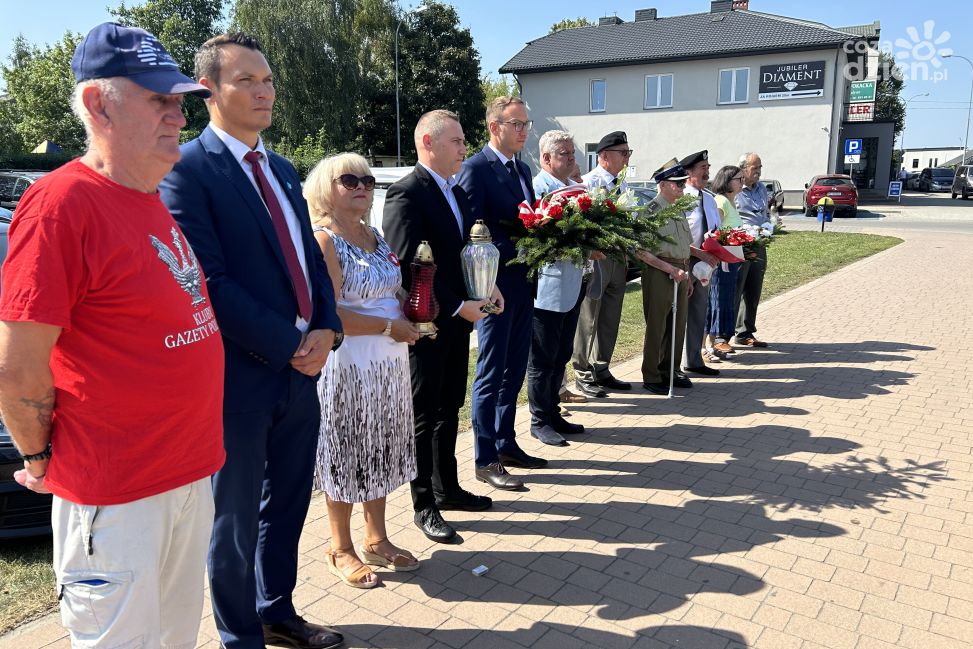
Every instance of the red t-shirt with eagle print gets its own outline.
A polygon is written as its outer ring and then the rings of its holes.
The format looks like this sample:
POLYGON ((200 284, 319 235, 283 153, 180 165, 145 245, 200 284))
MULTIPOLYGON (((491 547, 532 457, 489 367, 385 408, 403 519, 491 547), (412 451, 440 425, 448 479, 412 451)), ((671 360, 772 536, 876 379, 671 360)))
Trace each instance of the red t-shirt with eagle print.
POLYGON ((32 184, 19 203, 9 230, 9 253, 1 271, 0 320, 44 323, 63 328, 52 352, 50 364, 56 390, 51 439, 53 452, 44 483, 57 496, 76 503, 91 505, 120 504, 159 494, 213 474, 223 464, 222 411, 224 360, 221 337, 200 268, 186 240, 159 197, 124 187, 75 160, 32 184))

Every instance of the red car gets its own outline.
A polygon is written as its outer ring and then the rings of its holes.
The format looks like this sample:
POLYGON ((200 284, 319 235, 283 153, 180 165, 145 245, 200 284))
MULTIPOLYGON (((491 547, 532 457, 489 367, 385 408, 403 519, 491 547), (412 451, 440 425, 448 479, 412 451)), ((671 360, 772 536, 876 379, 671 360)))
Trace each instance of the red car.
POLYGON ((857 215, 858 199, 857 189, 850 175, 836 174, 819 175, 812 178, 811 182, 805 185, 803 205, 807 216, 816 216, 816 207, 820 199, 826 197, 833 200, 835 207, 835 216, 842 212, 853 217, 857 215))

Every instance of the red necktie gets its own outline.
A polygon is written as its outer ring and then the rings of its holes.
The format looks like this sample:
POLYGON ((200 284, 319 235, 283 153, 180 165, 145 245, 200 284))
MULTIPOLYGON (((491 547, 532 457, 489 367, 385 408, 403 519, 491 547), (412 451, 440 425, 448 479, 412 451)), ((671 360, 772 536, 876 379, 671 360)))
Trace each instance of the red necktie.
POLYGON ((251 164, 253 172, 267 208, 270 214, 274 229, 278 237, 298 302, 300 316, 306 321, 310 321, 311 311, 311 303, 308 291, 308 287, 293 244, 283 211, 275 193, 260 165, 262 154, 256 151, 251 151, 245 154, 244 159, 251 164))

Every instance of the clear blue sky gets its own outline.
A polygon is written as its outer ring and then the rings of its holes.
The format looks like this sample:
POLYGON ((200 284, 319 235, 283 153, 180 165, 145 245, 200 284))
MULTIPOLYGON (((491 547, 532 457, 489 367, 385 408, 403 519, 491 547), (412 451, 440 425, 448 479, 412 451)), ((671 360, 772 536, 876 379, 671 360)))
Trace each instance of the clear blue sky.
MULTIPOLYGON (((909 44, 919 42, 918 47, 909 51, 911 60, 920 59, 931 72, 946 73, 940 80, 908 79, 902 95, 904 100, 928 92, 928 97, 918 97, 909 102, 906 126, 906 144, 910 147, 963 146, 973 70, 964 60, 934 58, 942 65, 936 68, 931 58, 934 50, 948 49, 973 60, 973 31, 968 24, 966 12, 956 13, 961 3, 943 1, 930 3, 911 2, 827 0, 812 2, 793 0, 750 0, 752 10, 817 21, 833 26, 843 26, 881 21, 881 40, 892 49, 900 63, 906 60, 900 53, 909 50, 909 44), (910 28, 915 30, 916 38, 910 37, 910 28)), ((483 73, 492 75, 528 41, 544 35, 551 24, 563 18, 583 16, 595 21, 601 15, 615 14, 627 21, 633 20, 635 9, 657 7, 660 17, 709 11, 708 0, 603 0, 599 2, 588 0, 454 0, 463 25, 470 28, 482 59, 483 73)), ((85 32, 96 24, 110 18, 105 6, 117 6, 117 0, 0 0, 0 60, 6 62, 14 37, 21 32, 34 44, 57 41, 66 30, 85 32)), ((418 0, 399 0, 402 7, 413 7, 419 4, 418 0)))

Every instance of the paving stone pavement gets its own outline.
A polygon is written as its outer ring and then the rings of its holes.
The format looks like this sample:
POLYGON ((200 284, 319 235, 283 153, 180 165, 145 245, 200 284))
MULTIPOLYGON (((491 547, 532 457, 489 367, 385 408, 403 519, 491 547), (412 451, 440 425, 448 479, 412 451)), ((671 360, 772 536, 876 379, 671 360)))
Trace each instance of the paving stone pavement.
MULTIPOLYGON (((407 489, 400 489, 388 503, 391 538, 424 559, 418 573, 382 573, 384 588, 361 592, 335 582, 323 562, 328 535, 323 498, 314 500, 303 537, 296 605, 310 619, 340 625, 350 647, 428 649, 573 648, 808 649, 967 648, 973 645, 973 545, 971 355, 964 342, 973 322, 966 300, 973 290, 973 235, 910 233, 905 243, 770 301, 761 307, 759 335, 773 343, 770 349, 740 351, 718 379, 701 379, 671 400, 641 391, 638 359, 617 367, 617 375, 637 383, 635 390, 574 408, 572 418, 590 431, 564 448, 542 447, 523 432, 522 446, 551 460, 549 469, 529 472, 527 492, 493 492, 494 510, 482 514, 446 513, 465 539, 459 546, 431 544, 414 528, 407 489), (474 577, 471 568, 488 565, 487 575, 474 577)), ((69 646, 54 615, 0 639, 0 649, 32 649, 69 646)), ((471 436, 460 438, 461 473, 471 490, 485 494, 485 486, 472 480, 471 436)), ((208 606, 199 635, 200 648, 219 647, 208 606)), ((520 431, 526 431, 526 412, 520 412, 520 431)))

